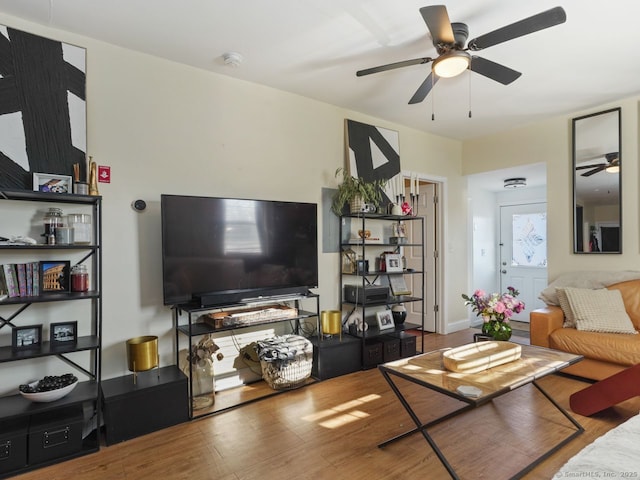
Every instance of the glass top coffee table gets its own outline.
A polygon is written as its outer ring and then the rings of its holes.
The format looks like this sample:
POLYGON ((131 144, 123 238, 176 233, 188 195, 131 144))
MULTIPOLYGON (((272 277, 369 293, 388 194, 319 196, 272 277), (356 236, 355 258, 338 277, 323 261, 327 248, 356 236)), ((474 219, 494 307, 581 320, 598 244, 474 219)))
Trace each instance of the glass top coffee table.
POLYGON ((521 345, 521 358, 475 373, 464 373, 447 370, 443 363, 443 353, 449 349, 442 349, 387 363, 379 366, 380 371, 416 425, 414 429, 392 438, 378 445, 380 448, 420 431, 454 480, 459 478, 453 468, 428 432, 428 428, 450 419, 464 412, 481 406, 498 397, 525 385, 533 384, 555 408, 559 410, 573 425, 576 430, 549 450, 545 452, 511 478, 519 478, 574 438, 584 432, 584 428, 538 384, 537 380, 560 370, 581 360, 582 356, 535 346, 521 345), (463 403, 460 408, 427 423, 422 423, 398 386, 397 379, 402 379, 454 398, 463 403))

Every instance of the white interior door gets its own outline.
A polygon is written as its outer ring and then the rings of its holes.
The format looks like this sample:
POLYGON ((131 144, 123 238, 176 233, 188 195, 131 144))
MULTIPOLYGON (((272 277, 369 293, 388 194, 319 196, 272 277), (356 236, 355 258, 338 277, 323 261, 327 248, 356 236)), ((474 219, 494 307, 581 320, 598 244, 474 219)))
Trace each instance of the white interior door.
POLYGON ((542 301, 537 298, 539 294, 547 285, 547 239, 546 216, 546 203, 532 203, 530 204, 504 206, 500 207, 500 291, 505 292, 508 286, 512 286, 520 292, 519 299, 525 303, 525 310, 519 314, 514 315, 511 319, 525 322, 529 322, 529 312, 545 305, 542 301))
MULTIPOLYGON (((420 186, 418 199, 419 203, 418 210, 418 215, 424 218, 424 244, 422 250, 418 247, 404 247, 404 253, 408 268, 412 268, 418 272, 424 271, 424 286, 421 276, 417 274, 405 275, 410 290, 417 296, 421 295, 424 299, 424 330, 428 332, 436 332, 437 312, 436 306, 437 278, 436 257, 435 253, 436 229, 436 184, 424 184, 420 186)), ((421 324, 422 302, 412 302, 407 305, 407 322, 421 324)), ((406 222, 409 229, 410 242, 415 244, 420 243, 422 235, 418 230, 422 222, 416 221, 406 222)))

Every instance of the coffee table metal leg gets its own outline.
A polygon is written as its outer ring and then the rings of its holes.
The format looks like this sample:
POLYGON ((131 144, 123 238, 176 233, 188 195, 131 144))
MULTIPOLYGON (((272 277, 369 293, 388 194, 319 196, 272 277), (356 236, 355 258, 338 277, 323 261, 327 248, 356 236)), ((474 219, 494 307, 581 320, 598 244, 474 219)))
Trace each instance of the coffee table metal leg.
POLYGON ((396 385, 391 379, 386 371, 381 371, 383 376, 415 424, 417 428, 388 440, 378 445, 379 448, 383 448, 389 444, 420 431, 424 437, 447 470, 453 479, 460 480, 455 471, 430 435, 425 431, 429 427, 435 425, 474 407, 469 405, 450 413, 431 422, 423 424, 408 403, 396 385))
MULTIPOLYGON (((378 447, 382 448, 396 441, 411 435, 417 432, 421 432, 424 437, 447 470, 453 479, 460 480, 455 471, 426 429, 471 409, 476 407, 471 404, 467 405, 433 421, 423 424, 413 410, 400 390, 393 381, 387 371, 381 370, 383 376, 417 427, 412 430, 399 435, 379 444, 378 447)), ((527 473, 576 437, 584 432, 584 428, 534 380, 532 383, 539 392, 575 426, 577 430, 543 454, 512 477, 512 479, 518 479, 527 473)))
POLYGON ((532 382, 537 389, 551 403, 576 427, 576 430, 570 435, 540 456, 527 466, 511 478, 513 479, 519 479, 553 454, 565 445, 585 431, 581 424, 570 415, 569 412, 560 405, 539 385, 537 381, 532 382))

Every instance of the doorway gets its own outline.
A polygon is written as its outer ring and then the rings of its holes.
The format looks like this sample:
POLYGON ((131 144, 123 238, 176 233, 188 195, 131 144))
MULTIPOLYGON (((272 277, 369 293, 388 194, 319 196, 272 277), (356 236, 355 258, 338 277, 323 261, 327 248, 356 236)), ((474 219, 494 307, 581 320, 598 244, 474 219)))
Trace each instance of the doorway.
POLYGON ((529 312, 545 305, 538 297, 538 293, 547 286, 547 245, 546 202, 513 205, 504 205, 500 207, 500 263, 499 267, 500 291, 505 292, 510 285, 521 293, 518 298, 525 303, 525 310, 519 314, 515 314, 511 319, 523 322, 529 322, 529 312))
MULTIPOLYGON (((420 316, 424 314, 424 332, 439 332, 443 329, 438 328, 439 313, 438 302, 438 293, 442 279, 439 274, 438 238, 438 224, 440 216, 438 209, 439 205, 437 200, 439 184, 421 180, 419 184, 418 206, 417 214, 425 220, 421 222, 407 222, 413 225, 417 226, 422 224, 424 229, 422 233, 424 241, 422 251, 418 251, 418 247, 409 247, 405 249, 405 256, 408 268, 412 268, 417 271, 424 271, 424 282, 422 296, 424 300, 424 313, 422 309, 423 302, 412 302, 406 305, 407 311, 407 321, 411 323, 421 323, 420 316)), ((412 292, 420 291, 421 276, 417 275, 407 275, 406 279, 412 292)), ((413 245, 418 243, 422 232, 417 231, 410 230, 413 245)))

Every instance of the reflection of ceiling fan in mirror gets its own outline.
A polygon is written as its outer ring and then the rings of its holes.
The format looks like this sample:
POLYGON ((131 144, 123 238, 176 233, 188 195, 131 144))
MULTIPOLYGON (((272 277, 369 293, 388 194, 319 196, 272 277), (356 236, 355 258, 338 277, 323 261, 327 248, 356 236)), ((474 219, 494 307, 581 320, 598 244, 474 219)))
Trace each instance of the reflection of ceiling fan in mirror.
POLYGON ((610 173, 615 173, 619 172, 619 152, 611 152, 603 155, 607 163, 595 164, 580 166, 576 167, 576 170, 580 170, 591 169, 586 172, 581 174, 581 176, 587 177, 595 174, 602 171, 606 171, 610 173))
POLYGON ((566 22, 566 14, 562 7, 556 7, 495 30, 468 41, 469 27, 463 23, 451 23, 445 5, 434 5, 420 8, 420 12, 431 35, 432 40, 438 54, 437 58, 425 57, 402 61, 357 71, 356 76, 362 76, 408 66, 432 62, 432 71, 420 86, 408 103, 413 104, 422 102, 427 96, 440 77, 448 78, 457 76, 467 69, 507 86, 522 74, 498 63, 467 53, 477 51, 529 34, 566 22))

